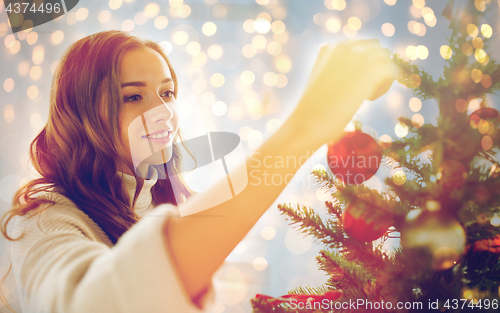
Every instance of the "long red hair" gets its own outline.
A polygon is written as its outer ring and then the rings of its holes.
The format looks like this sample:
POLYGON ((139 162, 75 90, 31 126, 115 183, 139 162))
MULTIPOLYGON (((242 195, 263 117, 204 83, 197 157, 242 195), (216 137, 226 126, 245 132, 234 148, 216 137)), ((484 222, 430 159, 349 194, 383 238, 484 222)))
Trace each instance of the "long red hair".
MULTIPOLYGON (((99 225, 113 243, 139 219, 133 210, 135 202, 144 182, 143 178, 135 176, 137 182, 135 195, 132 201, 118 172, 118 160, 125 161, 131 173, 136 173, 133 165, 127 157, 119 138, 120 130, 119 118, 121 113, 123 101, 119 80, 121 55, 127 50, 142 47, 148 47, 158 52, 165 60, 169 66, 174 84, 174 96, 177 97, 178 89, 177 77, 169 59, 160 45, 148 40, 144 40, 121 31, 105 31, 88 36, 74 43, 64 54, 53 77, 50 96, 50 109, 47 123, 30 145, 30 160, 40 177, 29 182, 15 193, 11 210, 4 214, 0 220, 0 231, 9 240, 17 240, 7 235, 7 226, 12 217, 25 215, 50 200, 37 199, 36 194, 43 191, 56 190, 71 200, 95 222, 99 225)), ((171 203, 177 205, 172 188, 172 183, 188 197, 191 192, 182 179, 182 175, 176 175, 174 179, 159 179, 151 191, 154 204, 171 203)), ((172 157, 168 162, 174 172, 180 173, 181 162, 179 149, 174 145, 172 157)), ((183 140, 180 132, 173 142, 183 140)), ((164 173, 164 165, 157 168, 164 173)))

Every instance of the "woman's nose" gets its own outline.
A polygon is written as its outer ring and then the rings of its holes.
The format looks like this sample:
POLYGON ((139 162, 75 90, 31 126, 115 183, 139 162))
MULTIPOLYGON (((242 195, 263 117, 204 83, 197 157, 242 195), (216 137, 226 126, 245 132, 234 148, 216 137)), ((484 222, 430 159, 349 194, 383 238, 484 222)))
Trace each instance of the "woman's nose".
POLYGON ((146 112, 144 114, 148 123, 153 123, 170 120, 173 116, 174 114, 173 110, 169 107, 168 103, 163 100, 159 95, 154 101, 153 108, 150 109, 146 112))

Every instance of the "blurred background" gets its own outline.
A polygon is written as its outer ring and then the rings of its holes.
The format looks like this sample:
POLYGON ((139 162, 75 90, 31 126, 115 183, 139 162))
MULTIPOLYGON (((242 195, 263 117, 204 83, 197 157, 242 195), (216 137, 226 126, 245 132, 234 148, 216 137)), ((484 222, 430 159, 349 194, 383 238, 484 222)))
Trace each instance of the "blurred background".
MULTIPOLYGON (((149 1, 127 0, 82 0, 71 11, 55 20, 12 35, 3 3, 0 8, 0 115, 0 210, 2 214, 10 208, 12 195, 22 185, 35 176, 28 163, 28 146, 46 122, 51 78, 60 57, 66 48, 80 38, 102 30, 121 29, 162 43, 168 49, 180 80, 180 97, 195 96, 206 130, 211 131, 227 131, 239 134, 247 157, 281 125, 298 101, 320 46, 348 39, 377 38, 382 45, 421 66, 437 78, 441 75, 447 53, 448 21, 441 13, 448 1, 402 0, 191 0, 149 1)), ((315 259, 321 246, 289 226, 276 207, 278 203, 298 203, 315 209, 322 214, 328 195, 318 190, 309 172, 316 166, 327 167, 326 155, 327 149, 326 144, 316 152, 311 151, 309 160, 296 160, 283 166, 298 167, 304 163, 285 190, 228 258, 215 277, 216 300, 210 312, 251 312, 250 300, 257 292, 277 297, 298 286, 320 286, 326 279, 324 273, 318 270, 315 259)), ((383 143, 408 134, 408 128, 397 121, 400 116, 410 117, 415 126, 435 122, 438 108, 431 100, 422 102, 396 82, 387 94, 373 102, 364 103, 354 118, 363 124, 362 130, 383 143)), ((364 184, 382 191, 384 177, 393 174, 388 167, 382 166, 377 174, 364 184)), ((10 258, 4 238, 0 242, 0 274, 4 276, 10 258)), ((267 181, 255 181, 250 174, 249 183, 279 184, 282 177, 268 177, 267 181)), ((13 306, 17 308, 14 291, 7 291, 13 306)), ((491 25, 494 37, 500 28, 500 21, 491 25)), ((472 101, 468 108, 471 112, 479 107, 479 101, 472 101)), ((353 130, 354 124, 350 123, 347 128, 353 130)), ((0 312, 8 311, 0 306, 0 312)))

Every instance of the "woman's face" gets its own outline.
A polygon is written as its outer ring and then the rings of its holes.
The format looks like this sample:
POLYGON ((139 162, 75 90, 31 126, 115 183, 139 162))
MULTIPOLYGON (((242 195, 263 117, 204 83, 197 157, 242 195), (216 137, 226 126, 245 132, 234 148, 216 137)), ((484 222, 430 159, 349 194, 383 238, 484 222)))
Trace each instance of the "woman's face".
MULTIPOLYGON (((168 64, 159 53, 150 48, 145 47, 129 50, 124 53, 121 60, 120 81, 123 98, 123 107, 120 119, 120 139, 127 152, 130 151, 130 156, 136 170, 137 171, 139 164, 143 163, 139 168, 141 172, 147 169, 147 164, 160 164, 168 162, 172 155, 172 141, 176 136, 178 128, 178 114, 174 94, 174 84, 168 64)), ((144 173, 136 173, 144 178, 144 173)))

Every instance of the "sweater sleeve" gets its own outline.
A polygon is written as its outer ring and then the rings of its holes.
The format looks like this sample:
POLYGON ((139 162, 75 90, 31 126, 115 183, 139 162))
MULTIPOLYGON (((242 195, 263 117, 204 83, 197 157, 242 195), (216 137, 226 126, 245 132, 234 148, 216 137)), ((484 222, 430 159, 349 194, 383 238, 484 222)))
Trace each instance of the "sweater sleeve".
POLYGON ((177 274, 171 257, 166 249, 162 229, 164 221, 170 213, 169 205, 159 205, 122 235, 114 247, 99 240, 100 233, 95 231, 95 225, 82 218, 83 213, 76 208, 66 207, 57 203, 30 218, 23 218, 14 225, 14 237, 24 232, 22 239, 12 242, 11 247, 13 267, 21 298, 24 313, 84 313, 92 312, 96 313, 179 312, 202 312, 191 301, 187 295, 177 274))

